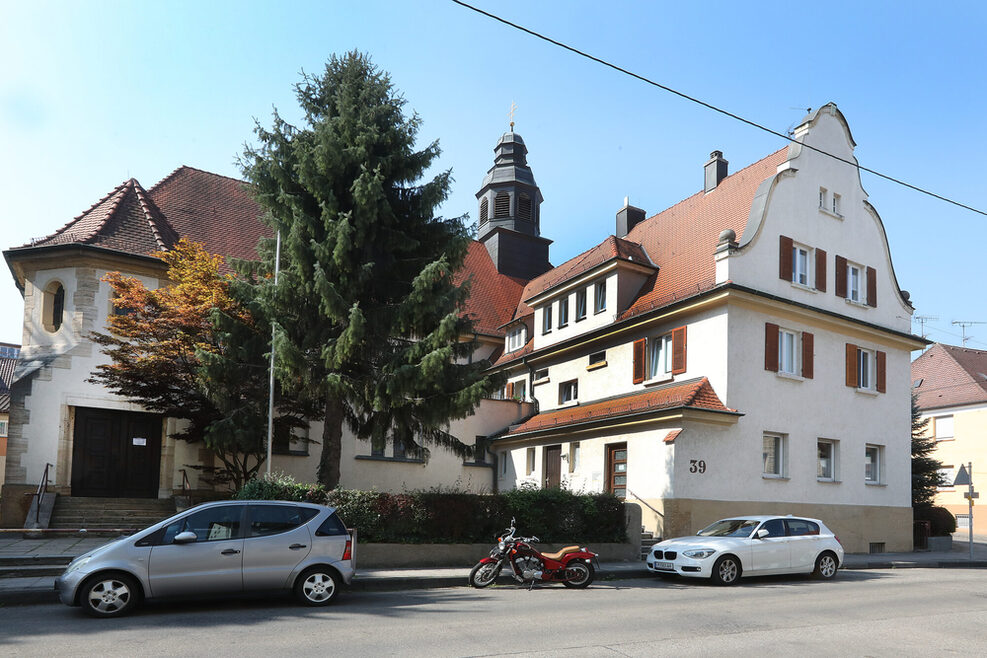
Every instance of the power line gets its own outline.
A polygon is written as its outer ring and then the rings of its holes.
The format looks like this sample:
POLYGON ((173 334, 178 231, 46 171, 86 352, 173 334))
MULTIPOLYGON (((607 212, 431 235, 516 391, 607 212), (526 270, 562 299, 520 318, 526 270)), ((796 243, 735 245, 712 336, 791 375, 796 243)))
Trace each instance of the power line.
POLYGON ((456 4, 590 60, 670 93, 679 97, 793 143, 799 143, 804 147, 889 181, 972 212, 987 216, 987 211, 981 210, 869 168, 861 166, 856 161, 852 161, 810 145, 799 142, 794 138, 736 114, 667 86, 641 75, 542 34, 459 0, 451 0, 456 4))

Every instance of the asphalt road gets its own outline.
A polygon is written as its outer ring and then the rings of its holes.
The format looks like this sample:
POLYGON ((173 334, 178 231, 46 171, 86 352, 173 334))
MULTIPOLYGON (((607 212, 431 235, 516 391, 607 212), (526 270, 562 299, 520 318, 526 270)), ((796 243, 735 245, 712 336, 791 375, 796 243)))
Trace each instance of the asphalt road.
POLYGON ((119 620, 93 620, 66 606, 29 606, 0 608, 0 656, 124 655, 129 656, 407 656, 698 656, 732 654, 764 656, 791 655, 872 656, 987 655, 987 570, 904 569, 841 572, 831 583, 796 577, 749 579, 730 589, 692 581, 635 580, 599 582, 587 590, 568 590, 555 585, 528 589, 505 585, 481 591, 459 588, 386 592, 354 592, 342 595, 334 605, 324 609, 299 608, 290 599, 151 604, 119 620))

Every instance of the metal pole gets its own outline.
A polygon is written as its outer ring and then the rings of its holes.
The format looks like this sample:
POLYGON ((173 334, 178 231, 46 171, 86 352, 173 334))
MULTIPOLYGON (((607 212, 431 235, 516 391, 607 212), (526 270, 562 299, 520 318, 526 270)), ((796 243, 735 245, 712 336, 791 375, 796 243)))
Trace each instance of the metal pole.
POLYGON ((969 559, 973 561, 973 525, 974 521, 973 516, 973 506, 974 508, 973 495, 974 489, 972 479, 973 470, 972 467, 972 462, 968 462, 969 481, 968 486, 969 521, 969 526, 968 530, 969 534, 969 559))
MULTIPOLYGON (((274 369, 275 365, 275 349, 274 345, 275 335, 275 324, 272 320, 272 327, 271 348, 269 372, 269 390, 268 413, 267 442, 266 467, 266 474, 269 478, 271 472, 273 429, 274 397, 275 375, 274 369)), ((281 239, 280 231, 278 229, 276 239, 275 271, 274 280, 275 289, 277 288, 279 275, 281 239)))

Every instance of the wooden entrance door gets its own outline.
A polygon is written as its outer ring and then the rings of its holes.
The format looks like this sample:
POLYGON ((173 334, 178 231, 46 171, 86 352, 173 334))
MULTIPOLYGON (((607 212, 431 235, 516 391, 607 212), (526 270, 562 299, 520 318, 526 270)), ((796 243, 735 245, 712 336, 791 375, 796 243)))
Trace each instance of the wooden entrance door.
POLYGON ((157 498, 161 451, 161 417, 157 415, 77 407, 75 415, 72 473, 72 496, 157 498))
POLYGON ((620 443, 606 445, 606 463, 607 481, 606 479, 607 492, 612 493, 619 498, 626 498, 627 472, 627 443, 620 443))
POLYGON ((561 445, 546 446, 543 450, 544 468, 544 488, 561 488, 561 445))

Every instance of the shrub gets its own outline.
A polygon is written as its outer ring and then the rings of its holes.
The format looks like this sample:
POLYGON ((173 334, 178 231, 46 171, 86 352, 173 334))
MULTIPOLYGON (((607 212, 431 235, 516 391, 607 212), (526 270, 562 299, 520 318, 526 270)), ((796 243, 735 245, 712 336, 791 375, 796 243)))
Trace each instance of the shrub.
POLYGON ((922 506, 914 508, 914 521, 928 521, 930 524, 930 536, 938 537, 943 536, 948 536, 956 531, 956 520, 954 516, 950 511, 943 507, 933 506, 922 506))
POLYGON ((346 524, 357 529, 361 541, 408 543, 467 543, 492 541, 515 516, 519 535, 537 536, 544 542, 625 542, 625 521, 622 501, 610 494, 575 494, 567 490, 524 488, 500 494, 482 494, 437 490, 408 492, 399 494, 341 489, 327 490, 320 485, 301 483, 284 474, 273 474, 268 478, 249 481, 234 497, 238 499, 284 500, 311 502, 335 507, 346 524))

